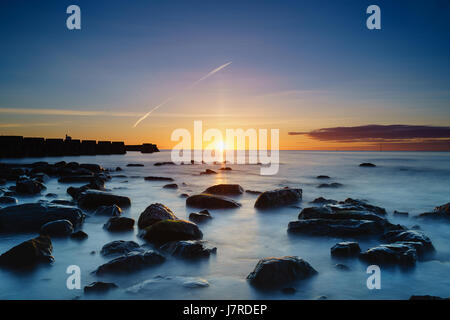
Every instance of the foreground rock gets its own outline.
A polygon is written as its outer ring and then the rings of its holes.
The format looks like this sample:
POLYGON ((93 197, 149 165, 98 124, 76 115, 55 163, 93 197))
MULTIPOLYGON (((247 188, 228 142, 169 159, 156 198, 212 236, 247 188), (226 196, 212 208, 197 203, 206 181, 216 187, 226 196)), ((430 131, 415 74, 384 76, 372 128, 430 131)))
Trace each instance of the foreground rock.
POLYGON ((282 188, 284 189, 280 189, 269 191, 264 192, 260 194, 255 203, 255 208, 262 209, 272 208, 294 204, 298 202, 298 201, 302 199, 302 189, 282 188))
POLYGON ((107 206, 100 206, 94 213, 95 215, 112 216, 120 216, 122 212, 122 209, 118 206, 114 204, 115 205, 107 206))
POLYGON ((222 196, 203 193, 202 194, 192 195, 186 199, 186 205, 192 207, 206 209, 218 209, 237 208, 241 206, 239 203, 229 198, 222 196))
POLYGON ((157 222, 164 220, 178 220, 175 214, 166 206, 160 203, 154 203, 147 207, 140 215, 138 221, 138 227, 143 229, 157 222))
POLYGON ((216 254, 217 248, 209 245, 206 241, 194 240, 189 240, 187 241, 182 241, 170 242, 165 244, 160 247, 160 250, 164 251, 174 256, 189 259, 201 258, 208 257, 212 254, 216 254))
POLYGON ((0 199, 0 204, 6 204, 8 205, 13 204, 17 204, 18 202, 18 200, 16 198, 8 196, 1 196, 0 199))
POLYGON ((151 242, 156 243, 164 243, 172 241, 185 240, 197 240, 202 239, 203 235, 197 225, 191 222, 183 220, 164 220, 155 223, 145 229, 143 234, 143 238, 151 242))
POLYGON ((104 282, 98 281, 100 282, 93 282, 90 284, 84 287, 84 292, 88 294, 89 293, 104 293, 113 289, 115 289, 119 287, 117 285, 113 283, 104 282))
POLYGON ((52 221, 42 225, 40 232, 41 234, 46 235, 53 237, 62 237, 69 236, 72 234, 73 230, 74 229, 72 224, 69 220, 63 219, 60 220, 52 221))
POLYGON ((81 225, 85 216, 80 209, 77 208, 43 203, 29 203, 27 204, 15 205, 0 209, 0 232, 38 232, 43 225, 49 222, 59 220, 69 220, 75 228, 81 225))
POLYGON ((433 211, 420 214, 418 217, 422 218, 426 218, 445 219, 450 219, 450 203, 448 203, 443 205, 435 207, 433 211))
POLYGON ((15 191, 19 194, 37 194, 46 189, 46 188, 41 182, 31 179, 20 179, 16 182, 16 186, 15 191))
POLYGON ((278 258, 273 257, 261 259, 256 266, 253 272, 250 273, 247 278, 252 284, 261 287, 276 287, 284 285, 297 280, 308 278, 318 273, 309 263, 295 256, 286 256, 278 258))
POLYGON ((334 245, 331 249, 331 255, 333 256, 342 257, 346 257, 357 256, 360 252, 361 250, 359 244, 356 242, 341 242, 334 245))
POLYGON ((209 187, 203 193, 211 194, 226 195, 239 195, 244 193, 244 190, 240 185, 236 184, 220 184, 209 187))
POLYGON ((132 230, 134 226, 135 220, 131 218, 123 217, 112 217, 104 224, 104 228, 109 231, 125 231, 132 230))
POLYGON ((413 265, 416 263, 417 257, 417 252, 414 246, 409 244, 403 243, 394 243, 392 244, 383 244, 370 249, 360 254, 361 259, 370 263, 383 264, 390 264, 413 265))
POLYGON ((93 210, 98 208, 101 206, 109 206, 116 205, 120 207, 128 207, 132 204, 128 197, 120 196, 101 191, 93 190, 87 190, 82 193, 78 198, 78 204, 80 208, 93 210))
POLYGON ((394 230, 387 233, 383 235, 383 240, 390 243, 399 243, 414 244, 414 246, 418 251, 419 255, 426 252, 434 251, 434 247, 430 238, 423 233, 419 231, 413 230, 394 230))
POLYGON ((99 275, 103 274, 114 273, 128 273, 137 271, 147 267, 155 266, 164 262, 165 258, 161 255, 151 250, 144 252, 133 252, 123 255, 104 264, 99 267, 93 272, 99 275))
POLYGON ((108 243, 103 246, 100 253, 105 256, 117 254, 124 255, 122 254, 127 254, 134 251, 143 251, 139 244, 133 241, 116 240, 108 243))
POLYGON ((212 217, 209 212, 208 210, 203 210, 197 213, 191 213, 189 216, 189 220, 193 221, 195 223, 203 223, 212 219, 212 217))
POLYGON ((47 236, 42 235, 38 237, 24 242, 12 248, 0 256, 0 265, 11 267, 30 267, 38 263, 43 262, 48 263, 54 261, 54 259, 51 254, 53 249, 51 239, 47 236))

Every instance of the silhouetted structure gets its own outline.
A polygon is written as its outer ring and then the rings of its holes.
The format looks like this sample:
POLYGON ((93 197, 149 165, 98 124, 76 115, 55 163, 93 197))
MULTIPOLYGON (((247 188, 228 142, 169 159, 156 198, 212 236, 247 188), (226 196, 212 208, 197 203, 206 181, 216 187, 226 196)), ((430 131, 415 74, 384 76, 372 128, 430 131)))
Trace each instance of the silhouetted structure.
POLYGON ((77 139, 73 139, 67 135, 65 139, 46 139, 38 137, 6 136, 0 136, 0 158, 42 157, 49 156, 66 156, 89 155, 99 155, 124 154, 128 151, 139 151, 143 153, 147 153, 160 152, 155 144, 147 143, 140 145, 126 146, 123 142, 99 141, 98 143, 94 140, 85 140, 81 141, 77 139))

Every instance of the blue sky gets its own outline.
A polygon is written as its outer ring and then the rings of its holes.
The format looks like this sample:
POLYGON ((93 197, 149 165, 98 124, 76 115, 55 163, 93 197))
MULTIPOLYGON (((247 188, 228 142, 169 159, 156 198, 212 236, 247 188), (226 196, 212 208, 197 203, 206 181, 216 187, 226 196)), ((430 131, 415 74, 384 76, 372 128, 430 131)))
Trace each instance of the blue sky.
MULTIPOLYGON (((229 61, 233 61, 231 66, 203 83, 180 100, 167 106, 161 113, 218 114, 268 115, 258 123, 270 124, 270 120, 287 131, 310 130, 334 125, 397 124, 449 125, 450 120, 450 58, 450 2, 445 0, 425 1, 172 1, 7 1, 0 3, 1 42, 0 65, 0 109, 23 109, 94 110, 109 113, 131 113, 122 120, 124 130, 142 114, 213 69, 229 61), (66 7, 71 4, 79 4, 82 15, 82 30, 70 31, 65 27, 66 7), (371 31, 365 27, 366 9, 372 3, 381 7, 382 30, 371 31)), ((29 133, 44 130, 38 126, 58 119, 74 131, 91 120, 79 115, 70 118, 3 111, 1 115, 2 133, 22 132, 29 133), (34 130, 6 128, 7 124, 33 124, 38 124, 34 130)), ((168 119, 155 118, 152 122, 162 128, 168 119)), ((59 129, 46 129, 51 134, 59 134, 59 129)), ((151 133, 154 126, 145 128, 151 133)))

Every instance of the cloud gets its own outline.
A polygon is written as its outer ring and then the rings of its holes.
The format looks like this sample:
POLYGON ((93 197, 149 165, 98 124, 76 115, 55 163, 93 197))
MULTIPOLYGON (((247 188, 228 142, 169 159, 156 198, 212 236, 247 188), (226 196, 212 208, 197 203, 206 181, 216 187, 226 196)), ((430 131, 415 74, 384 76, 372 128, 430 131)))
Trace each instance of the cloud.
POLYGON ((313 139, 321 141, 350 142, 404 142, 409 140, 413 140, 421 139, 426 140, 435 139, 450 139, 450 126, 404 125, 364 125, 366 126, 342 127, 323 128, 307 132, 289 132, 288 135, 305 135, 313 139))
POLYGON ((44 109, 22 108, 0 108, 0 113, 11 114, 36 115, 45 115, 68 116, 101 116, 124 117, 135 117, 141 115, 141 113, 119 112, 115 112, 99 110, 78 110, 56 109, 44 109))

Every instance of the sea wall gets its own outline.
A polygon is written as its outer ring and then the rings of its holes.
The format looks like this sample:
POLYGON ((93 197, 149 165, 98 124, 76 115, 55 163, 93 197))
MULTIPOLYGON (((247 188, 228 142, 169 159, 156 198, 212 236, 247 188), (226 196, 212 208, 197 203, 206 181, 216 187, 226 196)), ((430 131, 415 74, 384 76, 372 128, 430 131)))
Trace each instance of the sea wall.
POLYGON ((7 136, 0 136, 0 158, 44 157, 49 156, 66 156, 89 155, 103 155, 124 154, 128 151, 139 151, 143 153, 151 153, 159 151, 155 144, 147 143, 140 145, 126 146, 124 142, 118 141, 104 141, 69 139, 48 139, 37 137, 7 136))

